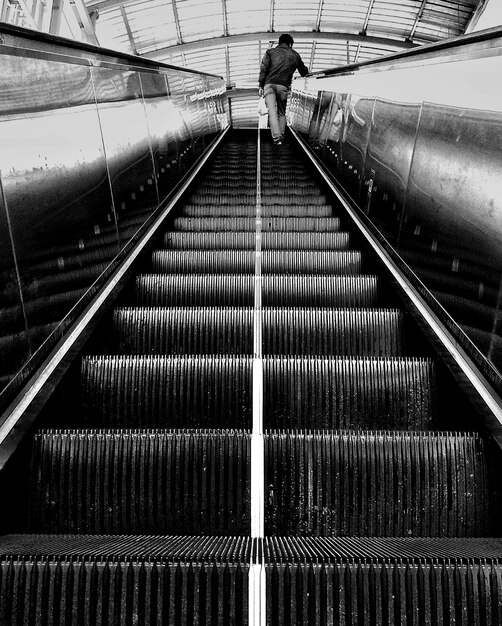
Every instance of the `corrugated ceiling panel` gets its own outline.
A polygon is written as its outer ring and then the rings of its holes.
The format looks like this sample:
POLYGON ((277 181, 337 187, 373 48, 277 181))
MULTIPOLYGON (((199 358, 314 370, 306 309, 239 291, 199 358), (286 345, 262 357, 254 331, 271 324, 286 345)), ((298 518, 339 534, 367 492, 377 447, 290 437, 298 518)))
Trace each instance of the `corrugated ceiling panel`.
POLYGON ((96 24, 96 33, 101 46, 122 52, 131 53, 132 49, 125 27, 121 12, 119 7, 115 7, 110 9, 100 11, 100 17, 96 24))
MULTIPOLYGON (((240 44, 236 44, 229 46, 230 67, 230 81, 236 85, 249 84, 257 84, 258 82, 260 63, 258 42, 247 42, 240 44)), ((264 53, 267 47, 263 48, 264 53)))
POLYGON ((225 46, 220 47, 186 52, 185 57, 186 67, 196 70, 215 74, 222 77, 226 80, 226 67, 225 46))
MULTIPOLYGON (((304 63, 309 69, 312 47, 312 42, 299 41, 294 43, 294 48, 300 55, 304 63)), ((299 75, 298 72, 295 72, 295 77, 299 75)))
POLYGON ((466 26, 472 13, 472 8, 471 3, 455 2, 436 0, 425 5, 424 11, 418 23, 415 34, 415 38, 437 39, 456 36, 464 32, 466 26))
POLYGON ((421 4, 417 2, 415 6, 402 2, 402 0, 387 0, 384 2, 375 2, 369 17, 367 28, 367 34, 380 35, 390 32, 398 34, 404 39, 410 33, 421 4))
MULTIPOLYGON (((165 62, 171 65, 182 68, 187 67, 185 61, 185 54, 181 53, 177 53, 170 56, 170 58, 166 59, 165 62)), ((188 69, 192 69, 194 68, 190 68, 188 69)))
POLYGON ((240 33, 262 32, 268 30, 270 21, 270 0, 255 0, 251 3, 247 0, 227 0, 227 20, 228 32, 230 35, 240 33))
POLYGON ((178 38, 173 14, 172 3, 165 0, 148 0, 148 1, 126 5, 124 8, 138 51, 145 53, 166 45, 173 45, 178 42, 178 38))
POLYGON ((368 0, 353 0, 353 3, 349 0, 333 0, 324 4, 322 14, 320 29, 323 31, 331 31, 336 30, 356 32, 362 29, 367 12, 368 6, 368 0))
POLYGON ((274 9, 274 29, 276 32, 301 31, 311 31, 315 30, 319 3, 317 0, 292 0, 275 0, 274 9))
POLYGON ((183 41, 188 42, 195 41, 201 39, 222 36, 223 32, 223 23, 222 4, 221 0, 176 0, 177 9, 183 41))

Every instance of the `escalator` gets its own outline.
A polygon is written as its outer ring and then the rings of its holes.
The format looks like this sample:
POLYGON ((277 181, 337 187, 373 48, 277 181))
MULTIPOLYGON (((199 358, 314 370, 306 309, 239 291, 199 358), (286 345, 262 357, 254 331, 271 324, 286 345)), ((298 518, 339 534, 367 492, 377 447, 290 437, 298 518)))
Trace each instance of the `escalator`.
POLYGON ((276 147, 253 134, 233 131, 181 207, 176 209, 153 250, 47 406, 36 427, 19 448, 8 474, 14 511, 5 511, 0 549, 1 624, 491 624, 502 623, 502 559, 499 450, 414 320, 341 208, 316 178, 296 145, 276 147))

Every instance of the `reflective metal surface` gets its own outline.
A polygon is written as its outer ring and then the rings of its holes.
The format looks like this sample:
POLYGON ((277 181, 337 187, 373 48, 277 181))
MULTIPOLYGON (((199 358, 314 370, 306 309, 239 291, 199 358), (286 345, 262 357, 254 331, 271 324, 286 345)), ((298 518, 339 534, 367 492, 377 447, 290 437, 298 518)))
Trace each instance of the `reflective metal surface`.
POLYGON ((500 89, 502 33, 491 31, 491 47, 482 42, 483 55, 479 55, 471 43, 464 49, 461 45, 431 60, 424 49, 423 61, 419 53, 394 65, 384 62, 352 68, 327 76, 295 81, 288 114, 290 124, 307 139, 312 148, 338 180, 490 362, 502 372, 502 316, 500 311, 502 288, 502 96, 500 89))
POLYGON ((98 58, 95 52, 87 56, 79 49, 73 58, 66 44, 57 55, 57 41, 47 50, 33 50, 21 37, 15 42, 9 37, 10 46, 0 45, 0 292, 0 389, 8 383, 51 333, 124 245, 166 197, 202 153, 213 137, 228 124, 228 110, 223 81, 216 77, 163 67, 134 67, 115 58, 98 58))

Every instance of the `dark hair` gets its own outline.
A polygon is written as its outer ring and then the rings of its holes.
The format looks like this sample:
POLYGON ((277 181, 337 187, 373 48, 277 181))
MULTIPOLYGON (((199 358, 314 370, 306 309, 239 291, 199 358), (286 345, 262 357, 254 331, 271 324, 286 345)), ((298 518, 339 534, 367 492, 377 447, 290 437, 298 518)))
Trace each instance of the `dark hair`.
POLYGON ((291 45, 291 47, 294 43, 293 37, 291 35, 287 34, 282 34, 279 38, 279 44, 286 43, 284 44, 291 45))

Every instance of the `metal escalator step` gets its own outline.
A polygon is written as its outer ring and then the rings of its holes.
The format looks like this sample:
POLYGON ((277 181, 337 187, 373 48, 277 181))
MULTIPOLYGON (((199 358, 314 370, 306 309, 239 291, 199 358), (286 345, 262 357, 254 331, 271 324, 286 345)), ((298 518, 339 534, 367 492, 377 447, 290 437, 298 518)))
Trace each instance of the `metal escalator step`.
POLYGON ((157 624, 202 624, 245 625, 248 618, 248 586, 251 539, 243 537, 100 537, 84 536, 62 537, 30 535, 9 537, 12 548, 10 553, 0 546, 5 554, 0 560, 1 624, 157 624), (33 550, 27 553, 25 545, 32 545, 33 550))
MULTIPOLYGON (((256 219, 243 217, 229 218, 212 217, 198 218, 179 217, 174 219, 174 229, 182 231, 256 231, 256 219)), ((262 219, 262 231, 306 231, 306 230, 319 232, 336 231, 340 231, 340 222, 339 218, 333 217, 327 218, 305 217, 290 217, 286 218, 280 217, 267 217, 262 219)))
MULTIPOLYGON (((236 274, 255 273, 255 251, 233 250, 157 250, 152 253, 152 268, 154 272, 163 273, 229 273, 236 274)), ((268 273, 296 274, 300 273, 315 274, 336 274, 353 275, 361 273, 361 253, 353 251, 278 251, 270 252, 264 251, 262 255, 262 271, 268 273)))
POLYGON ((344 307, 363 307, 368 308, 377 306, 379 302, 378 281, 377 276, 327 276, 305 275, 290 276, 286 275, 265 275, 262 279, 262 301, 264 306, 344 307))
MULTIPOLYGON (((229 205, 221 206, 217 204, 199 205, 194 205, 188 204, 183 209, 183 215, 187 217, 256 217, 257 210, 255 205, 229 205)), ((261 212, 262 217, 328 217, 332 216, 333 210, 331 206, 327 205, 315 205, 275 206, 274 205, 262 207, 261 212)))
POLYGON ((80 560, 10 557, 0 562, 0 577, 3 581, 3 606, 0 610, 0 619, 2 624, 155 624, 159 626, 165 624, 211 624, 244 625, 248 623, 248 565, 207 562, 160 562, 128 560, 110 561, 98 558, 80 560))
POLYGON ((200 194, 196 193, 190 196, 189 201, 190 204, 199 205, 205 205, 213 203, 220 205, 224 205, 247 204, 251 205, 256 203, 256 190, 249 192, 240 192, 233 195, 227 194, 220 192, 200 194))
POLYGON ((173 249, 219 249, 223 248, 230 249, 255 249, 256 245, 256 233, 252 231, 213 232, 183 231, 185 232, 169 232, 165 233, 163 243, 165 247, 173 249))
POLYGON ((139 356, 89 356, 82 359, 81 376, 82 408, 89 426, 168 428, 249 428, 251 418, 252 359, 244 357, 193 356, 139 356))
MULTIPOLYGON (((167 249, 256 249, 256 234, 252 231, 213 232, 209 231, 179 231, 177 232, 168 232, 164 235, 163 244, 167 249)), ((350 248, 350 235, 346 232, 330 232, 326 233, 318 232, 271 231, 262 233, 261 239, 262 243, 262 249, 321 250, 344 250, 350 248)))
MULTIPOLYGON (((304 562, 299 558, 285 558, 281 561, 269 559, 265 567, 267 592, 267 623, 294 626, 298 624, 413 624, 428 625, 461 623, 487 626, 502 623, 502 558, 489 556, 478 559, 462 558, 401 558, 383 556, 379 558, 334 558, 330 560, 322 557, 315 561, 308 557, 304 562)), ((304 554, 297 542, 287 538, 278 538, 275 543, 285 545, 291 541, 291 552, 304 554)))
POLYGON ((350 235, 346 232, 290 232, 276 232, 271 231, 262 233, 262 250, 273 249, 310 250, 347 250, 350 246, 350 235))
POLYGON ((212 274, 217 273, 246 274, 255 272, 255 253, 251 250, 223 250, 155 250, 152 254, 152 271, 162 273, 205 273, 212 274))
POLYGON ((266 251, 262 252, 262 269, 264 273, 287 274, 321 274, 356 275, 361 273, 362 260, 360 251, 313 251, 309 250, 285 251, 276 251, 266 251))
POLYGON ((254 302, 254 275, 193 275, 189 276, 152 274, 154 275, 139 275, 136 280, 136 304, 146 306, 252 306, 254 302))
POLYGON ((48 430, 35 434, 33 446, 32 496, 29 504, 31 528, 37 533, 120 534, 218 534, 235 536, 249 533, 250 519, 249 505, 250 493, 250 435, 242 431, 62 430, 48 430))
POLYGON ((308 198, 314 198, 313 204, 325 204, 325 202, 320 203, 318 199, 320 197, 325 199, 325 197, 317 186, 313 185, 303 185, 293 186, 287 183, 283 184, 276 182, 269 183, 265 183, 261 185, 262 202, 267 200, 270 196, 276 196, 280 194, 281 196, 297 198, 299 197, 308 198))
POLYGON ((256 180, 254 181, 241 180, 239 184, 222 177, 218 182, 203 182, 194 190, 194 194, 201 195, 207 194, 212 195, 217 195, 222 194, 234 196, 244 193, 246 195, 251 194, 256 194, 256 180))
POLYGON ((239 536, 233 537, 213 535, 184 536, 180 535, 135 535, 21 534, 13 534, 0 536, 0 559, 14 555, 36 559, 49 558, 58 559, 67 557, 69 559, 104 559, 112 561, 150 559, 157 562, 183 562, 196 564, 206 562, 219 563, 249 564, 253 541, 249 536, 239 536))
POLYGON ((262 206, 288 204, 293 205, 297 204, 301 205, 305 204, 320 205, 324 205, 328 204, 326 196, 318 193, 304 193, 298 192, 298 194, 288 193, 287 191, 283 193, 277 193, 277 189, 275 193, 269 193, 262 196, 262 206))
POLYGON ((399 356, 403 354, 403 344, 404 340, 402 312, 397 310, 370 309, 264 309, 263 314, 263 353, 270 355, 313 355, 392 356, 399 356))
POLYGON ((265 516, 265 531, 267 535, 299 535, 463 537, 491 536, 500 525, 500 513, 495 502, 493 473, 489 461, 488 442, 476 435, 462 433, 342 431, 338 432, 278 432, 265 434, 265 483, 268 487, 265 516))
MULTIPOLYGON (((206 354, 251 355, 253 351, 253 309, 209 308, 120 308, 115 310, 113 320, 113 349, 123 354, 206 354)), ((263 353, 271 355, 325 355, 394 356, 403 354, 403 342, 402 313, 397 310, 266 309, 262 312, 263 320, 263 353)))
POLYGON ((203 309, 187 308, 119 308, 114 311, 113 324, 113 347, 121 353, 134 354, 204 354, 253 355, 253 326, 254 314, 252 309, 207 308, 203 309))
MULTIPOLYGON (((263 539, 263 549, 264 561, 266 565, 294 563, 334 563, 351 560, 363 562, 370 559, 390 562, 404 560, 429 560, 473 560, 480 561, 492 559, 502 560, 502 539, 498 537, 372 537, 340 537, 268 536, 263 539)), ((26 553, 33 554, 26 548, 26 553)))
POLYGON ((266 428, 308 428, 319 429, 364 428, 428 429, 435 415, 436 397, 436 384, 434 363, 426 359, 381 357, 339 358, 334 357, 314 358, 270 358, 264 359, 264 423, 266 428))

